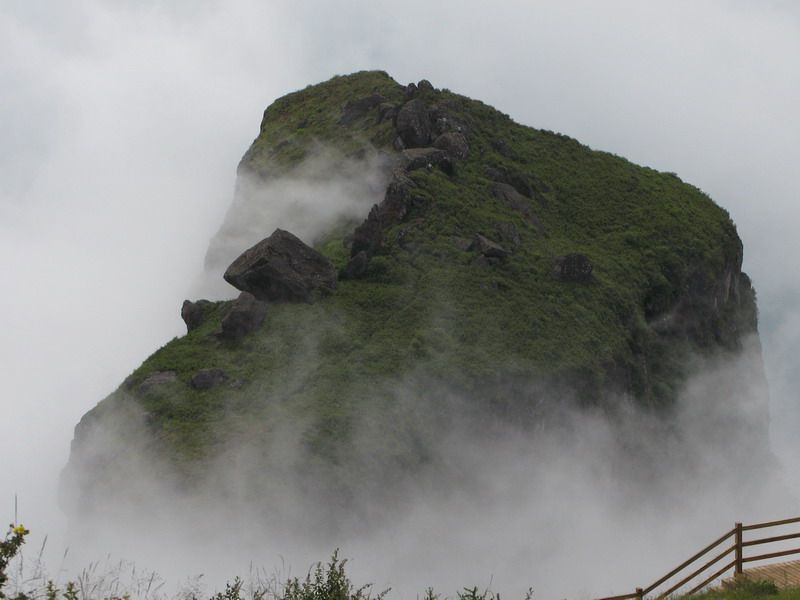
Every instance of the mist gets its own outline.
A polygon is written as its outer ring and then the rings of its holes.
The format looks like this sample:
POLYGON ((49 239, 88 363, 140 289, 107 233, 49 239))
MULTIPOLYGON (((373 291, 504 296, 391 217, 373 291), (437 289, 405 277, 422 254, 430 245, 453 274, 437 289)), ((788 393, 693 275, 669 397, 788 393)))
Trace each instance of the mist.
MULTIPOLYGON (((794 166, 800 162, 798 104, 800 97, 800 12, 792 2, 620 2, 603 6, 586 1, 521 3, 508 1, 487 6, 410 2, 401 10, 353 1, 338 4, 237 1, 108 3, 85 0, 66 8, 55 2, 30 3, 11 0, 0 6, 0 245, 4 324, 0 355, 5 386, 0 424, 0 514, 13 521, 16 495, 19 520, 33 530, 30 546, 38 547, 46 534, 54 557, 77 545, 55 500, 58 475, 67 460, 73 426, 153 351, 185 330, 179 314, 183 299, 202 294, 204 256, 235 196, 236 164, 256 134, 263 110, 274 98, 329 77, 368 68, 384 69, 401 83, 427 78, 435 85, 486 101, 523 123, 568 134, 589 145, 660 170, 675 171, 729 211, 745 244, 745 266, 759 294, 761 340, 769 388, 773 449, 780 463, 771 482, 800 492, 796 429, 800 422, 794 359, 800 347, 794 166)), ((408 505, 386 529, 341 545, 357 580, 395 588, 399 597, 414 597, 431 584, 447 595, 468 584, 516 592, 532 585, 539 598, 622 593, 659 575, 740 520, 793 516, 797 505, 769 492, 739 508, 708 477, 687 503, 675 500, 667 527, 656 508, 622 509, 639 498, 608 489, 602 446, 613 435, 594 423, 580 425, 558 468, 543 473, 513 460, 521 441, 493 445, 475 497, 420 495, 420 505, 408 505), (585 566, 585 580, 568 580, 547 558, 558 551, 585 566), (593 563, 588 554, 600 541, 607 563, 593 563), (543 503, 533 511, 527 503, 534 488, 543 503), (713 518, 693 519, 713 508, 713 518)), ((178 577, 217 568, 225 578, 246 570, 249 559, 269 566, 287 559, 295 575, 332 553, 332 543, 306 544, 281 531, 277 536, 240 545, 247 555, 209 565, 201 552, 184 550, 180 535, 159 542, 166 551, 137 553, 134 541, 86 550, 95 559, 111 553, 178 577)), ((727 473, 730 456, 709 452, 704 470, 727 473)), ((455 445, 450 460, 463 465, 477 450, 455 445)), ((284 221, 287 213, 266 214, 263 222, 284 221)))
MULTIPOLYGON (((313 423, 283 418, 281 407, 268 413, 256 436, 230 442, 188 494, 146 450, 146 433, 131 426, 142 421, 125 409, 111 428, 86 424, 76 451, 88 465, 111 451, 125 457, 124 466, 105 492, 107 498, 90 506, 81 498, 71 510, 76 537, 73 553, 113 545, 116 551, 157 560, 160 571, 175 581, 188 574, 204 573, 204 585, 221 587, 230 573, 246 572, 251 561, 268 571, 279 564, 283 576, 303 576, 307 565, 328 559, 337 548, 341 557, 350 558, 355 583, 374 582, 377 591, 392 587, 392 597, 414 598, 430 587, 449 596, 465 587, 490 588, 503 596, 522 597, 530 586, 538 597, 594 597, 626 592, 647 585, 730 528, 736 520, 758 522, 791 513, 797 503, 786 488, 766 443, 765 392, 758 339, 748 339, 738 357, 706 361, 696 356, 697 369, 682 391, 677 409, 670 417, 621 398, 611 406, 585 407, 566 388, 531 380, 514 384, 517 402, 535 406, 534 426, 491 415, 480 402, 428 376, 422 364, 399 381, 375 381, 376 393, 388 393, 393 401, 377 417, 365 412, 353 425, 352 439, 332 463, 317 461, 303 441, 313 423), (422 447, 427 459, 411 475, 393 462, 410 447, 422 447)), ((297 362, 299 378, 314 365, 304 353, 297 362)), ((274 404, 285 394, 278 388, 269 403, 274 404)))

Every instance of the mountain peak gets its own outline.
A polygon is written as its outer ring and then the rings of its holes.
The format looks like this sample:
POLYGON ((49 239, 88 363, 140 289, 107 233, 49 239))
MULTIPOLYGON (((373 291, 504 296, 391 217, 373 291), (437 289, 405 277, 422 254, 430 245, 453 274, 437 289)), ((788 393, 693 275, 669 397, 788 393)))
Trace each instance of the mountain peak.
POLYGON ((725 370, 723 390, 747 390, 740 404, 751 407, 714 422, 727 433, 755 432, 737 452, 747 461, 767 460, 766 392, 759 369, 755 293, 742 268, 742 245, 728 214, 701 191, 677 178, 586 147, 567 136, 522 125, 482 102, 435 87, 425 80, 404 87, 379 70, 338 77, 280 98, 266 109, 258 136, 241 160, 233 203, 205 258, 210 275, 256 295, 259 320, 244 335, 219 336, 221 325, 237 306, 231 301, 190 303, 191 330, 152 355, 111 395, 81 420, 62 484, 76 514, 117 497, 113 474, 144 457, 151 481, 188 495, 228 486, 281 504, 293 493, 334 493, 337 515, 363 509, 358 494, 402 497, 402 483, 446 470, 440 442, 451 429, 479 438, 499 428, 527 436, 564 427, 568 415, 600 412, 619 436, 613 454, 629 465, 644 459, 625 415, 630 410, 657 417, 665 426, 652 440, 670 438, 683 403, 706 403, 717 412, 726 398, 691 396, 689 383, 712 364, 746 361, 747 369, 725 370), (192 377, 218 368, 237 385, 192 386, 192 377), (154 372, 175 374, 156 386, 147 378, 154 372), (244 466, 235 459, 243 451, 256 460, 244 466), (116 432, 134 422, 136 434, 116 432), (277 236, 294 250, 279 251, 277 236), (277 261, 286 286, 278 288, 277 261))

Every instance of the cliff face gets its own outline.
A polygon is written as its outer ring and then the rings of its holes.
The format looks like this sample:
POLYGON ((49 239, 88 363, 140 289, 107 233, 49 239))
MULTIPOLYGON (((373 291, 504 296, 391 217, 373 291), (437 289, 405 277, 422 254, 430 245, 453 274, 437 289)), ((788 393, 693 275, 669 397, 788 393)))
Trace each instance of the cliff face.
MULTIPOLYGON (((422 82, 404 88, 380 71, 334 78, 279 99, 265 111, 259 134, 240 164, 234 204, 206 256, 206 269, 243 290, 238 301, 185 303, 183 312, 189 331, 152 355, 113 393, 80 421, 62 483, 64 504, 73 515, 92 510, 101 501, 133 495, 145 503, 152 490, 165 488, 184 494, 211 487, 275 500, 300 489, 303 497, 324 488, 342 511, 351 509, 363 488, 391 497, 408 480, 443 468, 436 448, 443 436, 462 427, 476 437, 506 426, 529 435, 560 426, 573 410, 601 414, 612 424, 632 407, 663 422, 666 436, 687 403, 708 403, 710 414, 724 414, 725 399, 686 395, 692 381, 709 367, 744 360, 748 368, 726 370, 719 396, 747 389, 734 403, 741 408, 712 423, 721 440, 746 432, 749 461, 767 458, 766 393, 758 348, 755 294, 742 268, 742 246, 729 215, 702 192, 679 179, 588 148, 563 135, 522 126, 491 107, 422 82), (147 471, 142 493, 119 490, 120 472, 147 471)), ((622 439, 622 456, 634 446, 622 439)))

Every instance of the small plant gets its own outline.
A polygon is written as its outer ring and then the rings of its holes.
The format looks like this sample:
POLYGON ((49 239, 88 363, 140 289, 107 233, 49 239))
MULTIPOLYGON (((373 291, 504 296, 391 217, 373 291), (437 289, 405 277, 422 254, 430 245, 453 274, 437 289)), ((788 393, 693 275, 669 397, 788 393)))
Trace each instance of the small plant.
MULTIPOLYGON (((345 565, 347 561, 338 559, 338 548, 325 568, 320 562, 302 581, 297 578, 287 580, 282 600, 373 600, 370 589, 373 584, 367 584, 355 589, 345 572, 345 565)), ((387 589, 376 595, 374 600, 382 600, 389 590, 387 589)))
POLYGON ((4 540, 0 542, 0 598, 8 598, 3 591, 3 588, 8 579, 7 570, 10 561, 16 556, 24 542, 24 538, 29 532, 26 528, 20 525, 15 526, 11 524, 4 540))

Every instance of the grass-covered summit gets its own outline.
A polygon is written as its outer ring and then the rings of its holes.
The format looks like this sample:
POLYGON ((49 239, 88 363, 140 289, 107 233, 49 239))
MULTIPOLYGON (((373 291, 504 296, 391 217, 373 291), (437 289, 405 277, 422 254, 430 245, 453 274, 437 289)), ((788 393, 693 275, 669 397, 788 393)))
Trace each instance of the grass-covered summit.
POLYGON ((220 489, 248 455, 248 491, 266 497, 284 492, 298 473, 304 473, 301 489, 329 493, 346 506, 364 481, 401 482, 436 462, 435 442, 467 415, 480 423, 512 424, 534 435, 563 404, 608 412, 631 402, 666 417, 697 364, 740 351, 747 336, 756 332, 756 301, 749 279, 741 271, 742 245, 729 215, 701 191, 678 178, 587 147, 564 135, 522 125, 486 104, 428 84, 401 86, 382 71, 339 76, 276 100, 265 112, 258 136, 241 160, 235 203, 206 257, 209 269, 223 271, 236 256, 286 223, 268 221, 284 196, 316 182, 304 224, 324 215, 312 238, 302 239, 330 260, 340 275, 337 286, 314 289, 310 302, 268 302, 259 328, 243 337, 218 335, 232 301, 197 303, 197 322, 188 334, 159 349, 80 422, 64 479, 65 499, 77 511, 100 498, 119 495, 121 478, 146 463, 147 477, 187 491, 211 482, 220 489), (336 210, 325 190, 335 190, 337 197, 361 194, 361 210, 336 210), (209 386, 192 381, 201 371, 211 378, 209 386))

